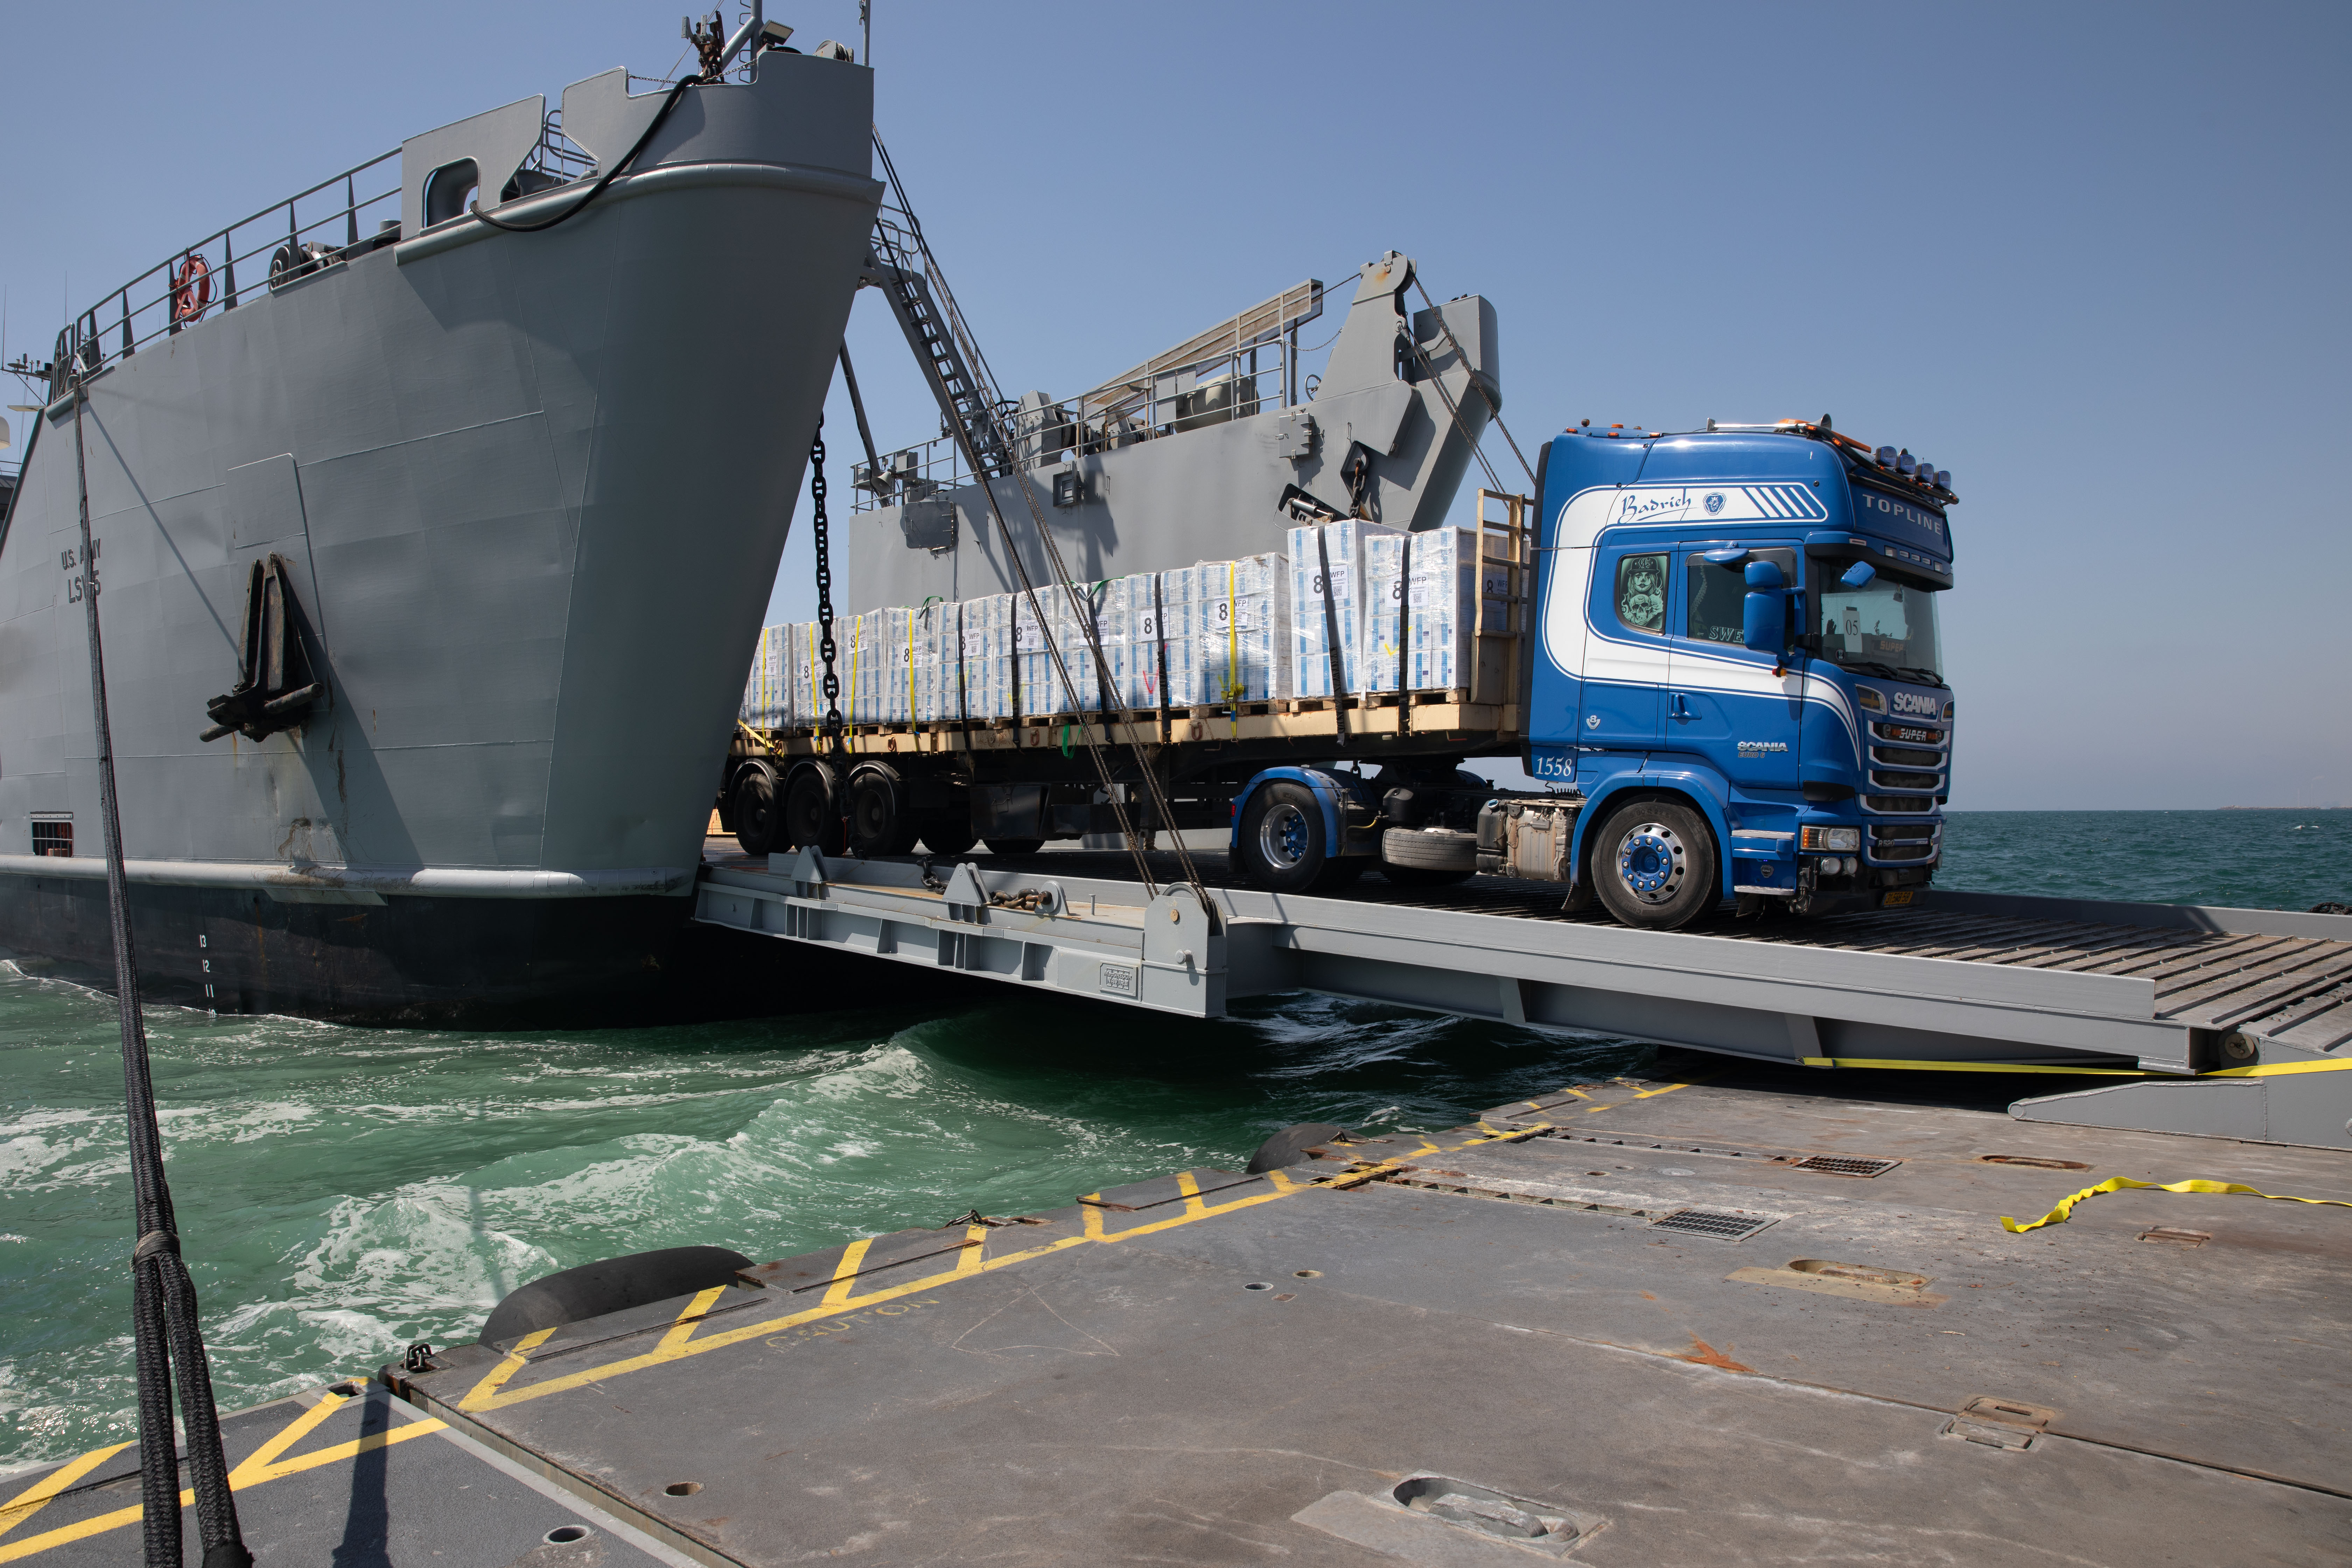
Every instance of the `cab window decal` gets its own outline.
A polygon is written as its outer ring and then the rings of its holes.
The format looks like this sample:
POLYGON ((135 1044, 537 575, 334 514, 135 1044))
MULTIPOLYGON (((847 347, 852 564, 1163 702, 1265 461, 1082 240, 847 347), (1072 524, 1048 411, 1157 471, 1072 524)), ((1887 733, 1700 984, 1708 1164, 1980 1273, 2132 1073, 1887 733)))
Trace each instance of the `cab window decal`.
POLYGON ((1664 635, 1668 558, 1664 553, 1637 553, 1623 556, 1618 565, 1614 601, 1619 620, 1628 628, 1654 635, 1664 635))

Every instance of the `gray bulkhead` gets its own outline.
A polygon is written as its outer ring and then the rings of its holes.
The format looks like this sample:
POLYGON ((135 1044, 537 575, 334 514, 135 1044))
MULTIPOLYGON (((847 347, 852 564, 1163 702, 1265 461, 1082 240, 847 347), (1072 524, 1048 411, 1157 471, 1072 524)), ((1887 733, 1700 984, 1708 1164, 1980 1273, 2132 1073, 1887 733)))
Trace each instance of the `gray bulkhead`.
MULTIPOLYGON (((434 166, 476 157, 485 205, 541 131, 535 98, 412 140, 404 149, 404 238, 225 310, 95 376, 83 416, 126 850, 132 859, 397 868, 675 869, 685 893, 747 662, 786 533, 881 191, 870 174, 871 71, 842 61, 777 51, 761 58, 756 81, 690 89, 633 166, 579 216, 543 233, 501 233, 464 214, 423 230, 423 185, 434 166), (208 700, 231 687, 248 563, 273 552, 289 561, 329 697, 301 731, 199 743, 208 700)), ((40 431, 0 554, 0 851, 7 872, 27 872, 29 814, 71 812, 79 860, 101 854, 82 611, 68 596, 78 529, 73 419, 62 402, 40 431)), ((566 93, 566 129, 600 161, 622 156, 662 100, 628 97, 616 71, 566 93)), ((504 217, 530 221, 578 199, 584 184, 504 204, 504 217)))
MULTIPOLYGON (((1280 508, 1287 488, 1296 485, 1340 515, 1349 511, 1350 489, 1340 470, 1359 442, 1370 453, 1370 515, 1391 526, 1423 529, 1443 522, 1492 410, 1469 383, 1475 372, 1500 401, 1496 320, 1492 305, 1475 295, 1412 313, 1403 304, 1412 263, 1392 252, 1365 266, 1316 395, 1295 411, 1280 408, 1076 457, 1084 500, 1076 506, 1051 506, 1052 471, 1064 462, 1059 453, 1029 463, 1023 470, 1073 573, 1084 582, 1283 550, 1294 520, 1280 508), (1407 380, 1398 342, 1404 332, 1423 350, 1459 412, 1463 430, 1429 379, 1407 380), (1438 322, 1439 314, 1473 364, 1464 367, 1438 322), (1300 414, 1312 423, 1311 439, 1300 440, 1300 414)), ((906 526, 906 507, 892 503, 852 517, 846 611, 1005 594, 1019 587, 977 483, 932 498, 953 505, 952 542, 938 546, 939 529, 906 526)), ((1008 477, 992 486, 1034 582, 1050 582, 1029 509, 1008 477)))

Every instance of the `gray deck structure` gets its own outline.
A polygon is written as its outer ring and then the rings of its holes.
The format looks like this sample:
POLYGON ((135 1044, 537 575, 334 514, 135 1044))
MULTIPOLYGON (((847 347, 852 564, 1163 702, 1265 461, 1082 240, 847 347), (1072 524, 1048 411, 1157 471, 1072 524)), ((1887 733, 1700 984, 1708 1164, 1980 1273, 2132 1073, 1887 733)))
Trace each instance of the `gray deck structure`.
MULTIPOLYGON (((1837 1077, 1718 1061, 1539 1095, 1449 1131, 1341 1144, 1270 1175, 1199 1168, 1081 1196, 1068 1207, 882 1236, 754 1268, 707 1291, 499 1343, 437 1350, 430 1371, 390 1375, 406 1403, 290 1442, 279 1471, 355 1436, 359 1419, 446 1427, 249 1487, 242 1496, 261 1563, 310 1561, 392 1499, 390 1541, 370 1563, 484 1564, 562 1513, 518 1473, 577 1498, 610 1561, 963 1563, 2336 1563, 2352 1552, 2352 1383, 2337 1348, 2352 1334, 2352 1210, 2235 1194, 2127 1190, 2086 1199, 2060 1226, 2007 1231, 2107 1178, 2231 1181, 2291 1197, 2352 1200, 2352 1166, 2340 1152, 2181 1136, 2021 1124, 1990 1106, 1908 1096, 1916 1076, 1837 1077), (490 1499, 449 1489, 462 1464, 490 1499)), ((114 1563, 132 1548, 120 1492, 82 1483, 0 1536, 0 1560, 114 1563)), ((291 1402, 232 1424, 233 1460, 300 1415, 291 1402)), ((604 1561, 534 1548, 532 1564, 604 1561)))
POLYGON ((2352 1149, 2352 917, 1923 891, 1915 905, 1808 921, 1719 920, 1679 932, 1643 931, 1563 911, 1557 887, 1486 878, 1436 891, 1368 881, 1336 898, 1268 894, 1234 884, 1218 857, 1206 858, 1218 919, 1207 921, 1169 858, 1161 891, 1133 882, 1121 856, 1058 854, 939 866, 887 860, 829 860, 804 850, 756 861, 714 848, 698 894, 697 920, 810 945, 1193 1016, 1215 1016, 1242 997, 1307 989, 1537 1026, 1591 1030, 1802 1067, 2009 1069, 2051 1077, 2024 1115, 2352 1149))

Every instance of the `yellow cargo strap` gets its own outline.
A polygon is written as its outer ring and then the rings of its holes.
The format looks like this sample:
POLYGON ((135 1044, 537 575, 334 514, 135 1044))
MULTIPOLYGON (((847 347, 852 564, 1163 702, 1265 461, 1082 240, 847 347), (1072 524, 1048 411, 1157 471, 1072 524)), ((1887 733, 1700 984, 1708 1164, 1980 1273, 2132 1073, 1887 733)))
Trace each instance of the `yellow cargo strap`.
POLYGON ((2278 1201, 2352 1207, 2352 1202, 2265 1194, 2249 1185, 2194 1178, 2170 1184, 2159 1184, 2116 1177, 2066 1196, 2045 1216, 2026 1225, 2004 1215, 2000 1223, 2007 1232, 2021 1234, 2053 1223, 2064 1223, 2074 1205, 2097 1194, 2126 1189, 2150 1189, 2179 1193, 2242 1194, 2278 1201))

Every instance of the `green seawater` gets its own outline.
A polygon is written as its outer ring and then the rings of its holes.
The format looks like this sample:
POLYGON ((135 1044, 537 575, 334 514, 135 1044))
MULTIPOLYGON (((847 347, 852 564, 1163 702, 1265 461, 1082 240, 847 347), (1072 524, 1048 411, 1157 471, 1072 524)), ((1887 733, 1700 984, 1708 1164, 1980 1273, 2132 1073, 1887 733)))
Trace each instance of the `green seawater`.
MULTIPOLYGON (((821 994, 788 1016, 670 1027, 535 1035, 369 1031, 276 1017, 225 1018, 159 1006, 147 1013, 169 1171, 224 1408, 371 1370, 414 1341, 467 1340, 505 1291, 541 1273, 625 1251, 702 1242, 773 1258, 903 1226, 938 1226, 971 1207, 1003 1215, 1064 1205, 1079 1194, 1194 1164, 1237 1165, 1270 1131, 1309 1120, 1373 1130, 1438 1130, 1505 1100, 1641 1066, 1651 1048, 1628 1040, 1542 1033, 1304 995, 1246 1005, 1227 1021, 1196 1023, 974 988, 953 998, 840 1009, 821 994)), ((127 1176, 115 1009, 102 994, 0 968, 0 1466, 56 1458, 132 1436, 127 1176)), ((1948 827, 1946 887, 2299 909, 2352 896, 2352 811, 2323 812, 1959 814, 1948 827)))

